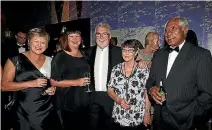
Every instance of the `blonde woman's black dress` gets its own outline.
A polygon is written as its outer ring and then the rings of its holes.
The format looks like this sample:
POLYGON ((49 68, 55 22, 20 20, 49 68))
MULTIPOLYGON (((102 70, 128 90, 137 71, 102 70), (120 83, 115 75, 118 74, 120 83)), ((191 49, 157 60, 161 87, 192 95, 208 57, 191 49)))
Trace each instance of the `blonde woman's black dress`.
MULTIPOLYGON (((14 130, 61 130, 61 124, 58 116, 52 104, 52 96, 46 95, 42 95, 44 91, 45 88, 35 87, 37 86, 33 86, 22 90, 16 91, 16 97, 17 121, 14 130)), ((45 62, 44 62, 43 66, 39 69, 37 69, 27 57, 23 54, 18 54, 20 55, 10 58, 10 59, 16 68, 16 72, 14 80, 16 82, 22 82, 34 80, 40 77, 50 77, 51 63, 51 58, 46 56, 45 62)), ((45 87, 50 87, 50 83, 49 85, 45 87)))

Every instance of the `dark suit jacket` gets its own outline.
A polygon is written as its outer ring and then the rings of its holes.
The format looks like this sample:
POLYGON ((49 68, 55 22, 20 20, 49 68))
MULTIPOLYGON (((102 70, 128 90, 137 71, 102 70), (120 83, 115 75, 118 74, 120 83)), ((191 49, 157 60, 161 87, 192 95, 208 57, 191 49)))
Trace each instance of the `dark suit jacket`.
MULTIPOLYGON (((111 44, 109 44, 109 52, 108 57, 109 55, 108 59, 109 57, 108 62, 108 68, 107 83, 108 83, 110 78, 111 72, 113 67, 119 63, 123 62, 122 54, 121 52, 121 48, 117 46, 115 46, 111 44)), ((95 63, 96 51, 97 47, 96 45, 92 47, 87 50, 85 50, 85 54, 86 53, 88 54, 91 67, 91 79, 92 85, 95 85, 94 78, 94 67, 95 63)))
MULTIPOLYGON (((4 53, 2 53, 2 56, 4 60, 3 63, 4 64, 9 57, 13 57, 19 54, 19 49, 18 51, 19 47, 18 45, 17 45, 15 40, 9 40, 11 41, 7 41, 7 43, 5 43, 3 50, 4 48, 4 53)), ((29 49, 27 44, 26 44, 23 46, 27 52, 29 49)))
POLYGON ((166 104, 161 107, 161 118, 166 122, 171 121, 173 126, 178 128, 180 130, 185 130, 189 128, 193 125, 193 119, 198 118, 206 114, 208 110, 212 108, 212 60, 211 56, 210 51, 197 46, 191 44, 185 43, 181 49, 171 69, 167 78, 166 79, 166 74, 168 59, 169 52, 168 52, 166 47, 160 50, 155 53, 152 62, 152 66, 150 72, 149 78, 146 85, 149 94, 149 89, 155 84, 159 86, 159 83, 162 77, 163 80, 163 85, 167 93, 167 97, 166 104), (169 115, 165 117, 165 113, 169 115))

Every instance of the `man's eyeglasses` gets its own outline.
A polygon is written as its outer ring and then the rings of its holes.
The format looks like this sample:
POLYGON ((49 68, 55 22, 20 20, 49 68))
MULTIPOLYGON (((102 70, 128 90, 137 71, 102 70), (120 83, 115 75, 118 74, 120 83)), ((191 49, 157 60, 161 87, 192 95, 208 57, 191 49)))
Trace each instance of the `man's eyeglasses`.
POLYGON ((136 51, 133 49, 122 49, 122 52, 124 52, 127 53, 125 52, 132 53, 136 51))
POLYGON ((96 33, 96 37, 107 37, 109 34, 110 33, 96 33))

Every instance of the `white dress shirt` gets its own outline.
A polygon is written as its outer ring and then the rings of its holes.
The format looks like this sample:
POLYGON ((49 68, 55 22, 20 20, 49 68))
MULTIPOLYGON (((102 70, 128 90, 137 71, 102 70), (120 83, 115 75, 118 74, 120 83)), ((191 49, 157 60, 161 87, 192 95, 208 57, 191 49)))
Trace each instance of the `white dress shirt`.
POLYGON ((19 53, 27 52, 25 51, 27 50, 23 47, 25 44, 24 45, 17 43, 18 46, 20 46, 19 50, 18 48, 19 53))
POLYGON ((179 52, 173 51, 170 53, 169 52, 168 61, 166 75, 166 79, 171 69, 173 64, 181 49, 185 43, 185 39, 182 44, 179 45, 179 52))
POLYGON ((108 46, 103 49, 101 49, 101 48, 97 46, 95 61, 94 70, 95 86, 95 91, 105 91, 106 93, 107 89, 107 81, 108 65, 108 58, 109 48, 108 46))

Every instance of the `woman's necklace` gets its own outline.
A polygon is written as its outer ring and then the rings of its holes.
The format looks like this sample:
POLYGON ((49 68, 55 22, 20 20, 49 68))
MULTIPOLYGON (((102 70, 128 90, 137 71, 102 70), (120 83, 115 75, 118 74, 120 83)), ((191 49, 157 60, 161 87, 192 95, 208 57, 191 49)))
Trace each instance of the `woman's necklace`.
POLYGON ((125 84, 126 90, 126 101, 128 102, 130 95, 128 95, 129 83, 129 81, 135 69, 135 61, 133 64, 133 69, 132 67, 131 72, 129 76, 127 76, 126 67, 125 62, 124 65, 124 72, 126 80, 125 84))

